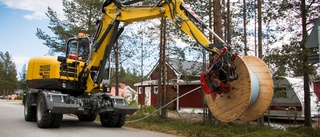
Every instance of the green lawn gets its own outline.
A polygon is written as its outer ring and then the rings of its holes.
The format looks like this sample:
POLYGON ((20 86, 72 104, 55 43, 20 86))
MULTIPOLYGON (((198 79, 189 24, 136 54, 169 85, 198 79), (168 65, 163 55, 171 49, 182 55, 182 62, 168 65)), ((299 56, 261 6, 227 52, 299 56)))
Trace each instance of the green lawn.
POLYGON ((153 110, 139 110, 135 115, 127 117, 127 122, 124 126, 135 128, 148 130, 160 132, 174 135, 185 136, 213 137, 320 137, 320 133, 319 129, 308 127, 299 127, 289 128, 285 130, 287 131, 273 129, 266 127, 260 127, 256 126, 255 122, 249 123, 249 126, 246 126, 243 122, 223 124, 215 124, 212 122, 205 124, 200 120, 189 120, 193 118, 158 118, 154 115, 137 122, 130 123, 130 121, 142 118, 149 114, 153 110))

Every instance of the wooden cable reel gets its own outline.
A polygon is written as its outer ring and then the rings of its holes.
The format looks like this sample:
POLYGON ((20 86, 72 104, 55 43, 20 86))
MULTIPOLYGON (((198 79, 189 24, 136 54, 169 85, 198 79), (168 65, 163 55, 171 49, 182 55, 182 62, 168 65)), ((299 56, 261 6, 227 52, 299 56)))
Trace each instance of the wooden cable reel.
POLYGON ((205 94, 208 106, 213 115, 218 119, 223 122, 230 122, 239 119, 245 121, 250 121, 255 120, 263 115, 267 109, 270 105, 272 99, 273 93, 273 83, 272 76, 266 64, 260 59, 256 57, 252 56, 246 56, 242 57, 237 57, 234 62, 237 67, 236 72, 239 78, 236 80, 230 83, 230 90, 228 93, 224 93, 220 95, 217 95, 215 101, 210 94, 205 94))

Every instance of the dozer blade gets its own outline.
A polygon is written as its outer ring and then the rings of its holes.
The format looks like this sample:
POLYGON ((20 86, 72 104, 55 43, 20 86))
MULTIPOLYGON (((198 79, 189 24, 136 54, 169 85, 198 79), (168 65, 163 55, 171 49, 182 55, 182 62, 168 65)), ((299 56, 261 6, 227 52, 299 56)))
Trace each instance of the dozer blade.
POLYGON ((260 59, 256 57, 252 56, 247 56, 243 57, 237 57, 234 62, 237 68, 236 72, 238 75, 238 79, 230 82, 230 89, 228 93, 224 93, 216 96, 215 101, 210 94, 205 94, 209 109, 216 118, 223 122, 230 122, 239 119, 245 121, 249 121, 254 120, 262 116, 269 106, 271 102, 273 94, 273 83, 272 76, 266 64, 260 59), (252 78, 254 74, 257 79, 252 78), (256 86, 258 86, 258 91, 256 87, 256 86))
POLYGON ((50 112, 51 113, 63 114, 70 113, 74 113, 78 111, 79 107, 79 105, 75 104, 69 104, 59 103, 55 103, 54 102, 53 107, 50 112))
POLYGON ((115 112, 113 113, 118 114, 122 114, 131 115, 136 112, 139 108, 134 106, 117 106, 119 107, 115 107, 115 112))

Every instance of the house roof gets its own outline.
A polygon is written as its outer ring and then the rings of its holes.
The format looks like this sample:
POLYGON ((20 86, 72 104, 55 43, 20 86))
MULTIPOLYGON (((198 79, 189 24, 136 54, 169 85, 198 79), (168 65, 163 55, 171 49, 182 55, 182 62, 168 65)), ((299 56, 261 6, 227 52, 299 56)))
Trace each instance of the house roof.
MULTIPOLYGON (((193 61, 181 60, 172 58, 168 58, 170 59, 166 60, 166 65, 167 65, 174 71, 177 76, 182 75, 197 76, 201 77, 200 76, 202 72, 202 68, 203 64, 200 62, 193 61)), ((150 72, 149 71, 148 78, 152 73, 155 69, 156 69, 159 64, 159 60, 150 72)))
POLYGON ((135 87, 140 86, 153 85, 157 85, 158 81, 156 80, 147 80, 149 81, 145 81, 139 82, 134 84, 135 87))
POLYGON ((128 92, 132 93, 136 93, 136 90, 135 90, 129 86, 127 86, 123 88, 123 92, 130 93, 128 92))

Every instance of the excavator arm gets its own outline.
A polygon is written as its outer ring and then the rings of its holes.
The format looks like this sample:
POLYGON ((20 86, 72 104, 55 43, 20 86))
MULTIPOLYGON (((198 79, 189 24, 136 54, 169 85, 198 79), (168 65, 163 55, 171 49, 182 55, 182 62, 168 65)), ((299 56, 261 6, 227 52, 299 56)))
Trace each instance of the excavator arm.
MULTIPOLYGON (((149 6, 132 6, 126 5, 131 2, 128 2, 123 4, 115 0, 108 0, 104 2, 102 11, 104 12, 102 20, 100 21, 99 28, 97 32, 97 38, 94 43, 94 49, 90 60, 86 69, 87 74, 90 75, 94 74, 94 76, 87 77, 87 88, 86 92, 91 92, 95 89, 101 86, 102 78, 102 73, 104 70, 105 63, 117 38, 122 32, 123 28, 119 29, 119 23, 122 22, 128 24, 135 22, 148 20, 156 18, 167 18, 189 36, 195 40, 203 47, 213 55, 219 55, 220 51, 215 47, 211 46, 213 45, 199 28, 198 26, 209 29, 215 36, 217 36, 213 31, 208 28, 192 10, 186 6, 184 4, 182 0, 176 0, 168 1, 163 0, 158 2, 157 5, 149 6), (90 72, 96 72, 94 73, 88 73, 90 72)), ((221 38, 217 37, 223 43, 225 43, 221 38)), ((221 58, 222 54, 218 57, 221 58)))

